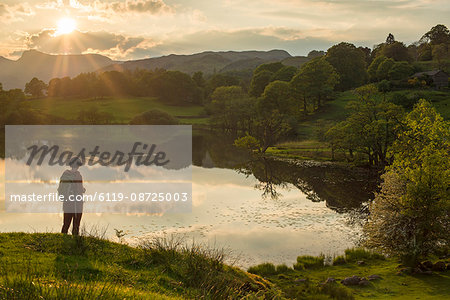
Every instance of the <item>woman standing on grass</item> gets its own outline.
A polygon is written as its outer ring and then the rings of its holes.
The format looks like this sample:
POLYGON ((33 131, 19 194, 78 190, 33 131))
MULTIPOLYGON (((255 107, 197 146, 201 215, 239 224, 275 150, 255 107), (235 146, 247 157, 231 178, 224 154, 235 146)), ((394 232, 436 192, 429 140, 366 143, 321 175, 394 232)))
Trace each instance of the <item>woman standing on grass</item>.
POLYGON ((72 169, 64 171, 60 179, 58 190, 59 195, 64 195, 63 208, 64 215, 63 220, 62 233, 67 234, 71 223, 73 223, 72 230, 72 235, 79 235, 79 231, 83 209, 83 202, 82 198, 83 194, 86 190, 83 186, 82 176, 78 170, 83 164, 80 159, 77 157, 70 161, 69 165, 72 169))

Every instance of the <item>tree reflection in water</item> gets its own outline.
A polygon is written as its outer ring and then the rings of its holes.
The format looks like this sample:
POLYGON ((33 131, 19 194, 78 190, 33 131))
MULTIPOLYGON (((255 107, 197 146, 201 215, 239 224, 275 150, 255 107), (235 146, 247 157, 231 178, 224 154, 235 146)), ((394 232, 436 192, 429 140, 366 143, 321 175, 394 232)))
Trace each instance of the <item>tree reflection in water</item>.
POLYGON ((363 168, 353 167, 343 164, 328 162, 296 161, 290 161, 275 159, 259 156, 250 156, 244 152, 232 146, 232 140, 225 137, 214 137, 207 135, 194 136, 193 151, 194 164, 203 167, 216 167, 232 169, 247 176, 253 175, 259 182, 254 187, 262 191, 262 197, 276 200, 282 196, 281 190, 294 187, 302 191, 308 199, 314 202, 325 201, 327 207, 339 213, 351 213, 357 215, 366 214, 367 202, 373 198, 379 181, 379 177, 376 171, 363 168))

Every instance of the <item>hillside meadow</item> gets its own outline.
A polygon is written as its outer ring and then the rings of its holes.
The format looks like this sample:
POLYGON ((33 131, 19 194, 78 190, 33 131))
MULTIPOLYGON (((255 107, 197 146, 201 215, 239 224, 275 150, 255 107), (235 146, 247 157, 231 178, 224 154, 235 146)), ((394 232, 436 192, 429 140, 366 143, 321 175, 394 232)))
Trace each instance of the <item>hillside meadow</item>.
POLYGON ((198 105, 180 106, 168 105, 156 98, 150 97, 121 97, 91 98, 84 99, 76 98, 60 98, 46 97, 44 98, 27 100, 27 102, 33 110, 37 111, 43 114, 50 115, 69 120, 76 120, 79 113, 83 110, 88 110, 95 107, 100 112, 107 113, 113 116, 113 123, 127 124, 132 118, 141 113, 153 109, 157 109, 165 112, 179 119, 182 123, 191 124, 202 124, 207 123, 207 118, 203 106, 198 105))

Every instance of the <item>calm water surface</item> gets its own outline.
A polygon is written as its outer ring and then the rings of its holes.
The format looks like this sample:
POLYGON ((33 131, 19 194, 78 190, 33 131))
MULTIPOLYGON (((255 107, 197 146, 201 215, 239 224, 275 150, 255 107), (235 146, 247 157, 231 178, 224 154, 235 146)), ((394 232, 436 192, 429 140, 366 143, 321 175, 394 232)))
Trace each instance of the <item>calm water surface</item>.
MULTIPOLYGON (((266 261, 292 264, 298 255, 307 254, 316 255, 321 253, 330 254, 339 253, 356 243, 360 228, 358 223, 363 205, 371 196, 377 180, 365 171, 358 169, 350 169, 330 164, 309 163, 298 165, 278 161, 244 157, 216 140, 198 136, 194 141, 193 168, 193 202, 192 213, 157 215, 95 214, 84 214, 82 223, 88 228, 95 227, 106 230, 108 237, 115 239, 114 229, 123 230, 126 234, 125 239, 132 244, 148 237, 178 235, 186 238, 186 242, 195 242, 217 247, 224 247, 231 252, 230 261, 234 261, 237 266, 245 267, 266 261)), ((5 213, 4 208, 4 162, 0 160, 0 196, 0 231, 5 232, 15 231, 36 232, 59 232, 62 220, 62 214, 39 214, 5 213)))

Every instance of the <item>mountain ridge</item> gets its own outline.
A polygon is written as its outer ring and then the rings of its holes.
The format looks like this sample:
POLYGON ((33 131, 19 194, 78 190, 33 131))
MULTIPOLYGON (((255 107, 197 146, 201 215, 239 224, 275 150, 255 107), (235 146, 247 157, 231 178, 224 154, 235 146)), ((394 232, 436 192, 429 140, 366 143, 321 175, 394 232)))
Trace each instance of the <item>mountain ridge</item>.
POLYGON ((115 70, 119 71, 141 69, 153 70, 158 69, 174 70, 191 74, 201 70, 206 76, 219 72, 246 71, 250 72, 260 64, 272 62, 286 61, 288 65, 292 61, 302 63, 308 58, 304 57, 291 56, 286 50, 274 49, 267 51, 250 50, 246 51, 207 51, 190 54, 173 54, 156 57, 124 61, 115 61, 108 57, 98 54, 73 54, 57 55, 44 53, 36 50, 30 50, 24 51, 21 57, 15 61, 0 56, 0 80, 4 89, 19 88, 23 89, 26 83, 30 81, 34 76, 47 83, 51 78, 68 76, 73 77, 84 72, 99 72, 115 70))
POLYGON ((104 56, 97 54, 80 54, 58 55, 47 54, 36 50, 28 50, 23 52, 21 57, 16 60, 0 60, 0 82, 2 82, 4 89, 19 88, 23 89, 26 83, 30 81, 34 76, 48 83, 51 78, 68 76, 72 77, 84 72, 90 72, 118 62, 104 56))
MULTIPOLYGON (((261 63, 280 61, 287 58, 293 57, 285 50, 274 49, 267 51, 248 50, 246 51, 206 51, 189 55, 183 54, 172 54, 164 56, 135 60, 127 61, 120 64, 115 64, 102 69, 102 71, 118 70, 116 71, 133 70, 138 68, 152 70, 160 68, 164 69, 181 71, 190 74, 200 71, 206 74, 211 74, 227 68, 227 66, 240 60, 253 60, 257 58, 261 59, 261 63)), ((242 70, 242 68, 237 68, 237 70, 242 70)))

